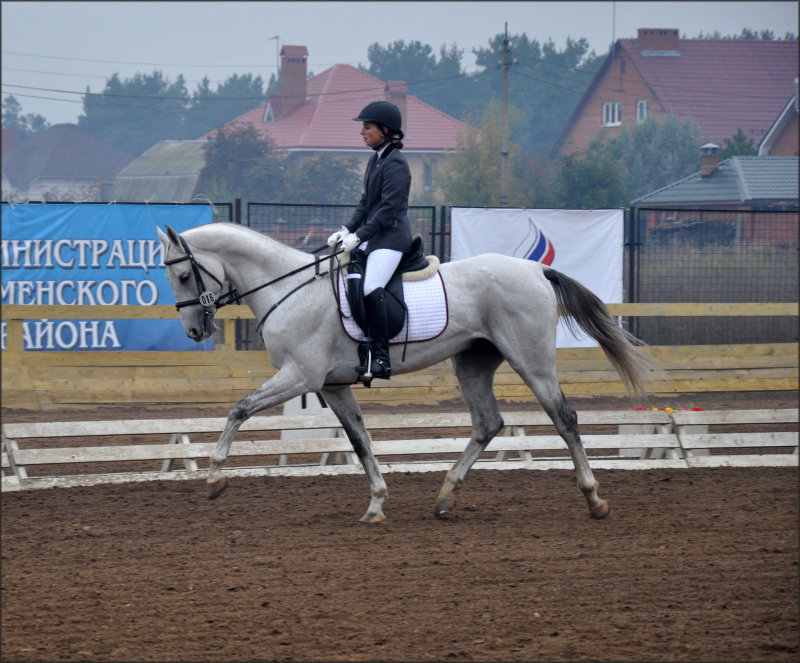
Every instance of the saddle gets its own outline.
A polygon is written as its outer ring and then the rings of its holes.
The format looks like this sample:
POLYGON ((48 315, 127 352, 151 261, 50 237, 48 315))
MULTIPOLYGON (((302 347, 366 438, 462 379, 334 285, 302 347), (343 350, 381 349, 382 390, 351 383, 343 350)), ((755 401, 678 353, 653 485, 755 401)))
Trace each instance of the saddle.
MULTIPOLYGON (((413 237, 410 250, 404 254, 397 268, 384 289, 388 296, 385 298, 389 325, 389 339, 398 334, 404 325, 407 313, 403 288, 403 280, 421 280, 434 274, 438 268, 438 260, 433 255, 430 259, 424 255, 422 235, 418 234, 413 237)), ((346 265, 346 297, 353 318, 366 336, 368 323, 363 294, 363 277, 365 272, 367 257, 363 251, 354 251, 350 256, 350 261, 346 265)))

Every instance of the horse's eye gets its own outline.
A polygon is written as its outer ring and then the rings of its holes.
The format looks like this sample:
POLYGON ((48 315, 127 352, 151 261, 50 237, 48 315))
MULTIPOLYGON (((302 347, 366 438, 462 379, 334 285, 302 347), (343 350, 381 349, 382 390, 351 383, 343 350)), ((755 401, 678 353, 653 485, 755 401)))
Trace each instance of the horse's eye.
POLYGON ((184 283, 188 282, 190 276, 188 272, 183 272, 185 273, 180 274, 179 279, 180 283, 184 283))

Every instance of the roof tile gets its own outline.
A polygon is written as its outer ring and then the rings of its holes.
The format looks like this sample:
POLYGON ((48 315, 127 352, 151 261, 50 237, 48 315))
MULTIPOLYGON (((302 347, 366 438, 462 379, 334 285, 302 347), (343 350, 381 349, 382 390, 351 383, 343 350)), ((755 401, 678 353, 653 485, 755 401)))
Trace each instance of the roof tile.
POLYGON ((798 156, 773 157, 737 156, 720 162, 718 169, 709 176, 701 177, 699 172, 670 184, 633 201, 632 205, 666 204, 733 203, 798 201, 798 156))
MULTIPOLYGON (((289 150, 333 150, 352 151, 365 149, 357 126, 352 121, 365 105, 377 99, 385 99, 387 83, 350 65, 335 65, 308 81, 307 101, 290 114, 271 122, 265 122, 268 102, 223 125, 228 127, 252 124, 262 136, 272 138, 279 148, 289 150)), ((457 136, 466 129, 466 125, 421 101, 415 95, 406 95, 406 125, 404 143, 406 151, 439 151, 454 150, 457 145, 457 136)), ((205 139, 213 136, 215 130, 201 137, 205 139)))
POLYGON ((667 113, 694 119, 700 125, 704 140, 713 140, 721 145, 740 129, 758 145, 795 91, 792 82, 798 75, 798 41, 732 39, 728 40, 680 39, 680 56, 644 55, 637 45, 637 39, 620 39, 619 44, 650 86, 667 113))
POLYGON ((26 141, 4 151, 2 157, 2 170, 14 187, 25 188, 36 178, 112 178, 136 157, 93 136, 76 125, 64 123, 56 125, 26 141))

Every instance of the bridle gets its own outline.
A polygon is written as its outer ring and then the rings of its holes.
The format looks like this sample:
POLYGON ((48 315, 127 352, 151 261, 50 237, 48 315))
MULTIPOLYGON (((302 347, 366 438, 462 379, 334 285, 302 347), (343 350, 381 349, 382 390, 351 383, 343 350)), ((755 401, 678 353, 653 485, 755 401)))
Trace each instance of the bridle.
MULTIPOLYGON (((184 238, 178 235, 181 244, 185 252, 184 256, 169 260, 164 260, 165 267, 189 260, 191 266, 198 292, 198 296, 193 299, 184 300, 175 304, 177 311, 186 306, 201 305, 204 310, 204 328, 208 318, 213 319, 214 314, 219 308, 233 303, 240 304, 242 298, 311 267, 315 267, 315 274, 288 293, 270 308, 258 324, 257 331, 262 327, 268 317, 280 304, 297 291, 329 273, 327 271, 320 273, 319 264, 332 259, 345 251, 341 249, 291 271, 241 294, 230 283, 228 291, 218 297, 206 288, 201 272, 205 272, 209 276, 223 288, 224 284, 211 272, 198 262, 184 238)), ((325 249, 328 245, 324 245, 311 252, 317 253, 325 249)))
POLYGON ((192 269, 198 293, 197 298, 177 302, 175 306, 178 311, 183 307, 200 304, 204 310, 204 328, 208 318, 213 318, 217 309, 233 302, 239 303, 240 298, 235 289, 231 285, 228 291, 219 298, 206 288, 201 272, 204 272, 220 285, 220 288, 225 287, 223 283, 212 273, 197 261, 185 240, 182 236, 177 236, 186 254, 181 257, 164 261, 165 266, 177 264, 188 260, 192 269))

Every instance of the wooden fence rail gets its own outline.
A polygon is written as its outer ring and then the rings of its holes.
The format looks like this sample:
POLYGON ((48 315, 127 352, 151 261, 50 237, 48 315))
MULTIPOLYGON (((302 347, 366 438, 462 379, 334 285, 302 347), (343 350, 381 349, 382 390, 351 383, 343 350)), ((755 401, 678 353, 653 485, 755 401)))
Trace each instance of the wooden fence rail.
MULTIPOLYGON (((205 476, 196 461, 207 461, 216 442, 191 442, 190 435, 220 433, 225 418, 200 419, 101 421, 2 424, 3 468, 12 472, 3 476, 2 491, 167 479, 198 479, 205 476), (114 436, 169 436, 169 443, 143 444, 114 444, 114 436), (137 465, 135 470, 91 472, 98 463, 137 465), (147 467, 147 461, 161 461, 161 471, 147 467), (63 466, 79 467, 79 473, 63 474, 63 466), (173 470, 176 460, 182 460, 185 470, 173 470), (62 441, 60 448, 42 444, 54 441, 62 441), (28 473, 42 468, 36 477, 28 473)), ((798 466, 798 409, 777 410, 695 411, 580 411, 577 418, 584 431, 607 429, 604 433, 585 432, 582 436, 592 467, 599 469, 637 469, 751 466, 794 467, 798 466), (618 431, 608 433, 609 425, 618 431)), ((435 431, 469 430, 469 416, 465 413, 441 413, 423 415, 366 415, 365 422, 375 436, 372 445, 383 471, 425 472, 447 470, 466 445, 468 437, 434 436, 435 431), (425 438, 395 439, 396 434, 408 435, 411 430, 423 431, 425 438)), ((232 445, 229 462, 244 458, 250 465, 227 468, 229 476, 342 474, 362 471, 348 441, 344 437, 308 438, 282 439, 238 439, 232 445), (329 462, 335 455, 345 461, 335 466, 329 462)), ((495 438, 476 464, 476 469, 573 469, 566 446, 543 411, 504 412, 505 434, 495 438)), ((310 431, 335 427, 338 422, 328 413, 324 415, 253 417, 242 426, 240 436, 298 429, 310 431)))
MULTIPOLYGON (((230 405, 275 374, 265 351, 235 351, 235 320, 253 318, 252 312, 245 306, 226 306, 216 314, 224 326, 224 342, 215 344, 214 352, 24 351, 23 346, 23 320, 65 319, 176 319, 177 313, 173 306, 68 306, 10 305, 1 308, 6 324, 7 348, 3 351, 1 403, 4 408, 49 409, 123 403, 152 405, 230 405)), ((654 346, 644 350, 666 370, 670 380, 654 380, 649 389, 656 395, 711 391, 793 390, 798 388, 798 359, 796 343, 654 346)), ((423 371, 393 377, 390 382, 359 390, 359 400, 396 404, 445 401, 459 397, 457 382, 448 361, 423 371)), ((566 395, 624 395, 624 386, 599 348, 560 348, 557 353, 557 369, 566 395)), ((798 316, 798 303, 626 303, 606 305, 614 316, 798 316)), ((499 400, 530 401, 530 391, 505 362, 498 371, 494 385, 499 400)))

